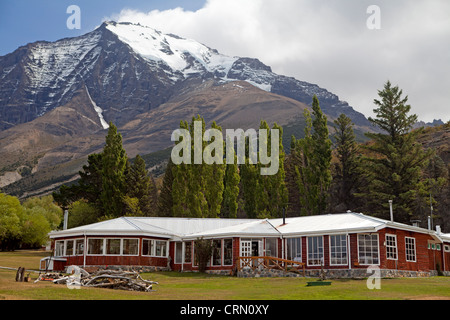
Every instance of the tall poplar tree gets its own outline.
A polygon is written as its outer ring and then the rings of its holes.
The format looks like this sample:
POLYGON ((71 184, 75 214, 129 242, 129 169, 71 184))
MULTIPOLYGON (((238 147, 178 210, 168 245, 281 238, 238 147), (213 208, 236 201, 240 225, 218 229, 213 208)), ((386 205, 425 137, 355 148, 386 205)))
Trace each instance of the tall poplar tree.
MULTIPOLYGON (((172 196, 173 202, 173 215, 183 217, 207 217, 212 218, 220 216, 224 188, 225 164, 209 164, 205 163, 203 158, 202 163, 183 164, 174 165, 172 170, 173 176, 172 196)), ((193 118, 190 126, 186 121, 181 121, 180 125, 180 129, 189 130, 191 137, 191 146, 188 152, 191 152, 191 158, 194 159, 195 138, 199 143, 199 151, 203 155, 206 149, 214 143, 214 139, 208 143, 203 139, 206 130, 204 119, 199 115, 193 118), (201 138, 194 135, 195 122, 201 122, 201 132, 196 134, 201 134, 201 138)), ((214 122, 210 128, 221 131, 221 128, 214 122)), ((216 150, 212 149, 212 156, 216 157, 220 156, 215 154, 216 150)))
POLYGON ((332 181, 331 170, 331 142, 327 125, 327 119, 321 110, 318 98, 314 95, 312 104, 313 118, 306 108, 304 114, 306 122, 305 133, 305 137, 301 139, 292 141, 294 156, 297 163, 293 165, 297 176, 297 183, 299 190, 301 209, 301 215, 316 215, 326 213, 328 202, 328 192, 332 181))
MULTIPOLYGON (((261 169, 270 165, 262 165, 259 159, 258 164, 251 164, 247 156, 246 157, 246 163, 240 166, 241 180, 241 184, 243 189, 244 205, 244 210, 249 218, 274 218, 282 216, 283 208, 286 208, 288 201, 288 192, 285 180, 285 171, 284 166, 285 154, 282 142, 282 136, 283 132, 282 127, 274 123, 273 130, 279 130, 279 140, 275 142, 278 146, 278 163, 279 165, 277 173, 273 175, 261 175, 261 169)), ((267 122, 262 120, 260 124, 260 129, 267 130, 267 148, 268 156, 273 159, 271 152, 272 134, 269 126, 267 122)), ((246 156, 248 154, 249 146, 246 138, 246 156)))
POLYGON ((102 191, 100 196, 104 212, 106 216, 115 217, 119 217, 123 215, 124 211, 124 197, 126 194, 126 185, 125 174, 128 158, 122 144, 122 137, 120 133, 118 133, 117 128, 114 124, 110 123, 109 129, 106 138, 106 144, 103 150, 102 157, 102 191))

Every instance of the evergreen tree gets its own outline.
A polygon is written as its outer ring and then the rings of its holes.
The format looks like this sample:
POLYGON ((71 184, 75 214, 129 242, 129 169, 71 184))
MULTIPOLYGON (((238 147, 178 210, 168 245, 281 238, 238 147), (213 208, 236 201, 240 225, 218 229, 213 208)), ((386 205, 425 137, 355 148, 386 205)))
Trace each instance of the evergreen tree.
POLYGON ((394 215, 397 222, 409 223, 412 216, 412 205, 420 195, 419 188, 422 171, 431 155, 432 151, 425 152, 420 144, 416 141, 420 130, 411 131, 413 125, 417 120, 417 116, 408 114, 411 108, 407 103, 408 97, 402 97, 402 91, 397 86, 393 87, 389 81, 385 85, 383 90, 377 92, 382 100, 375 99, 374 103, 377 107, 374 111, 376 118, 368 118, 372 123, 384 131, 383 133, 366 133, 374 142, 365 147, 377 156, 366 158, 366 169, 369 182, 368 189, 362 195, 373 213, 384 218, 389 218, 389 200, 393 200, 394 215))
POLYGON ((105 215, 111 217, 119 217, 123 215, 124 211, 124 198, 126 194, 126 189, 125 170, 126 172, 128 158, 122 144, 122 138, 121 134, 117 132, 117 127, 111 123, 106 138, 106 144, 103 150, 102 157, 102 190, 100 198, 105 215))
POLYGON ((334 197, 333 201, 335 210, 343 212, 343 210, 354 210, 357 206, 354 194, 359 186, 360 182, 361 171, 359 147, 355 140, 355 135, 353 129, 353 123, 345 114, 341 114, 334 122, 335 126, 335 133, 334 137, 336 141, 336 152, 338 161, 335 165, 335 173, 333 179, 333 191, 334 197))
POLYGON ((158 216, 169 217, 173 215, 172 209, 173 207, 172 188, 174 179, 173 178, 173 163, 170 157, 164 174, 160 195, 158 199, 158 216))
MULTIPOLYGON (((133 198, 137 198, 137 206, 139 210, 130 210, 135 212, 134 216, 138 215, 147 216, 156 216, 156 186, 154 181, 146 169, 146 165, 144 159, 139 155, 137 155, 133 164, 129 168, 129 170, 126 175, 127 189, 127 197, 132 199, 133 198)), ((128 199, 128 203, 130 203, 130 199, 128 199)), ((132 212, 128 212, 129 215, 132 212)))
POLYGON ((88 156, 88 164, 83 166, 82 171, 79 171, 80 179, 77 184, 75 184, 69 187, 65 185, 61 186, 58 192, 54 192, 53 195, 54 200, 63 208, 68 208, 72 203, 82 199, 84 199, 96 207, 98 211, 102 211, 102 204, 100 200, 100 197, 102 189, 102 154, 92 154, 88 156))

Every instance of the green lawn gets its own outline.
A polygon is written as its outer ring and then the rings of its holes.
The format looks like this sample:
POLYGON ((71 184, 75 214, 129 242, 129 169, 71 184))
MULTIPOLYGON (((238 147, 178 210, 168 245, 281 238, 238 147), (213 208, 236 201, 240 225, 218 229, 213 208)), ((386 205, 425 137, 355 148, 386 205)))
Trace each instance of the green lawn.
MULTIPOLYGON (((50 282, 26 283, 15 283, 15 271, 0 269, 0 300, 148 300, 387 300, 408 300, 412 299, 433 300, 450 299, 450 277, 381 279, 381 290, 368 290, 365 280, 333 280, 331 286, 317 287, 307 287, 307 282, 315 279, 295 278, 240 278, 224 276, 216 276, 193 273, 163 272, 142 274, 143 278, 160 282, 152 287, 156 290, 148 293, 121 291, 91 288, 69 289, 64 285, 57 285, 50 282)), ((39 264, 39 260, 49 253, 34 251, 20 251, 9 253, 0 252, 0 266, 16 268, 20 266, 37 269, 39 264)), ((31 273, 31 278, 37 278, 37 274, 31 273)))

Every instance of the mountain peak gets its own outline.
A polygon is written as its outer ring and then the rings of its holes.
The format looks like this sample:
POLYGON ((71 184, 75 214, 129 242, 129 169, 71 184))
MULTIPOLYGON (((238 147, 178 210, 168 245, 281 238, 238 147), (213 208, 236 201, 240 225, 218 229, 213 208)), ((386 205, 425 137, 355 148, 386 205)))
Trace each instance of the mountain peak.
MULTIPOLYGON (((116 23, 111 22, 106 24, 106 28, 117 36, 119 40, 130 46, 134 52, 146 60, 153 63, 161 63, 167 65, 172 71, 179 72, 186 78, 192 75, 204 72, 208 72, 221 75, 225 77, 237 59, 236 57, 229 57, 218 53, 218 52, 194 40, 184 38, 171 34, 165 34, 157 30, 150 27, 126 22, 116 23)), ((179 74, 172 79, 181 80, 179 74)))

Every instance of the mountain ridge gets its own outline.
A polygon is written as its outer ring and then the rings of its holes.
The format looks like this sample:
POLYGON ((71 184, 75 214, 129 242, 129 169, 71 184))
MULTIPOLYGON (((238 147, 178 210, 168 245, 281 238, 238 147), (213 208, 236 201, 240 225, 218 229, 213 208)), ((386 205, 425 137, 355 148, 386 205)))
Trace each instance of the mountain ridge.
POLYGON ((302 134, 303 110, 309 109, 314 95, 318 96, 322 110, 328 116, 329 126, 343 112, 352 119, 359 133, 376 130, 363 114, 354 109, 336 95, 317 85, 274 73, 271 68, 256 58, 226 56, 196 41, 171 34, 165 34, 152 28, 130 23, 105 22, 99 28, 79 37, 62 39, 54 42, 41 41, 22 46, 10 54, 0 57, 0 187, 23 194, 24 185, 31 186, 24 194, 34 194, 32 190, 46 190, 65 181, 73 181, 88 155, 102 151, 108 123, 113 122, 122 134, 125 148, 130 157, 147 154, 171 147, 170 135, 179 125, 180 120, 189 120, 199 113, 209 125, 214 120, 225 129, 258 128, 260 120, 266 120, 271 125, 276 122, 287 127, 289 133, 302 134))

